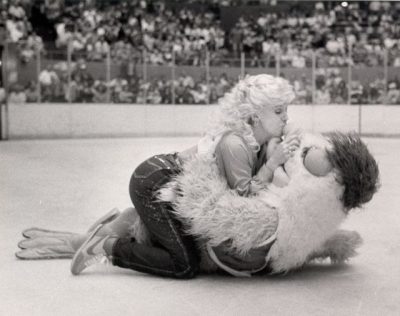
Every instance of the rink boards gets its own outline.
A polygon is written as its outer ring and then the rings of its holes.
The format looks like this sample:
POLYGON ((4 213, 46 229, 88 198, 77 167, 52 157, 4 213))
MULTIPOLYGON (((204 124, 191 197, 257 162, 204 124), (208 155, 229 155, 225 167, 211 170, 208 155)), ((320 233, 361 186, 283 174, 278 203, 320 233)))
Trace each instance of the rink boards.
MULTIPOLYGON (((43 104, 10 104, 2 109, 2 138, 15 139, 60 138, 155 136, 194 136, 199 135, 206 130, 208 120, 216 105, 159 105, 103 104, 59 104, 45 103, 43 104)), ((302 128, 316 132, 322 132, 334 130, 360 132, 364 135, 393 136, 400 136, 400 107, 383 105, 291 105, 289 109, 289 118, 302 128)))

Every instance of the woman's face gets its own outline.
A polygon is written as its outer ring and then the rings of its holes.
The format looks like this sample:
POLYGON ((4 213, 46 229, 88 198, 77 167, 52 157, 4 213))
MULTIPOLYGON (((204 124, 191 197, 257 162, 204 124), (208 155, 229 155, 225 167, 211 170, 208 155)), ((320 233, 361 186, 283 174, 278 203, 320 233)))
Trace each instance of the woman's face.
POLYGON ((274 137, 281 137, 283 133, 283 130, 286 124, 288 119, 287 108, 289 106, 285 105, 265 106, 262 111, 258 116, 260 129, 262 128, 262 135, 265 139, 262 140, 262 144, 268 141, 274 137))

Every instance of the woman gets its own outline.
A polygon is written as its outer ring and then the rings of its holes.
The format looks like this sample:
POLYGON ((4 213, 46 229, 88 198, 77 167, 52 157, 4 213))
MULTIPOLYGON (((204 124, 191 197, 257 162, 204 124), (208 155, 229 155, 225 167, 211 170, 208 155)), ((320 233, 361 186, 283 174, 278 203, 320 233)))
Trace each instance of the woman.
MULTIPOLYGON (((208 132, 198 145, 180 153, 157 155, 148 159, 138 166, 132 176, 129 188, 131 198, 137 212, 150 234, 151 244, 143 244, 130 237, 118 237, 126 236, 130 225, 135 219, 135 212, 128 208, 108 225, 99 225, 88 236, 80 237, 73 242, 75 246, 82 243, 82 238, 86 239, 73 258, 71 272, 75 275, 79 274, 87 267, 105 257, 111 259, 113 265, 162 276, 187 279, 195 277, 199 271, 199 251, 193 236, 185 234, 181 222, 175 217, 171 203, 158 201, 157 192, 182 170, 182 165, 197 153, 205 152, 215 154, 219 171, 226 180, 229 187, 243 196, 253 195, 265 187, 272 179, 274 171, 289 158, 299 145, 299 141, 296 135, 287 138, 277 145, 270 157, 266 161, 266 145, 273 139, 280 138, 288 119, 287 107, 295 97, 292 86, 284 79, 264 74, 246 77, 219 101, 218 113, 208 132)), ((258 261, 253 259, 243 264, 253 271, 253 265, 259 266, 258 261)), ((255 250, 262 259, 269 245, 264 248, 255 250)))

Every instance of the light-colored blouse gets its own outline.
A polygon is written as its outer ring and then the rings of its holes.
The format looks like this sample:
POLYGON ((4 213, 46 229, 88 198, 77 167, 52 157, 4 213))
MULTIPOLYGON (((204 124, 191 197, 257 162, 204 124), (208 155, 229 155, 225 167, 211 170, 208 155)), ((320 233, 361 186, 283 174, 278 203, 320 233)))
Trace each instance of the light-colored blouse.
POLYGON ((255 193, 266 187, 266 183, 260 179, 260 178, 257 174, 262 165, 266 162, 266 153, 265 146, 261 146, 259 152, 255 152, 245 141, 241 136, 233 133, 228 133, 222 137, 216 147, 215 152, 218 167, 220 172, 226 179, 230 188, 236 190, 241 196, 247 196, 255 193))

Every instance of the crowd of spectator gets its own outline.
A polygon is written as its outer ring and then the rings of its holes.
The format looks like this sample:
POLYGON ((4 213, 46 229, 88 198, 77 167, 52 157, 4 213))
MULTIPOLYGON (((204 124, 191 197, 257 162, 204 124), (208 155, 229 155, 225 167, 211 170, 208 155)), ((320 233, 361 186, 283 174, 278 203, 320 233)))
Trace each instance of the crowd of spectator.
POLYGON ((103 78, 95 78, 90 74, 84 61, 80 60, 72 65, 72 70, 69 74, 65 61, 47 66, 39 73, 39 87, 34 80, 23 86, 19 84, 12 86, 8 101, 14 103, 37 102, 53 102, 94 103, 137 103, 160 104, 204 104, 213 103, 232 87, 234 81, 229 79, 225 74, 217 77, 213 76, 207 81, 205 77, 200 80, 196 81, 186 73, 180 73, 175 80, 168 80, 164 78, 155 78, 145 81, 142 77, 132 76, 125 78, 114 78, 108 82, 103 78))
POLYGON ((103 58, 109 53, 114 60, 120 60, 143 57, 142 51, 146 52, 144 57, 149 64, 170 64, 173 60, 177 64, 199 65, 205 62, 205 51, 210 52, 213 65, 223 64, 230 58, 238 58, 244 51, 251 66, 274 67, 278 58, 282 67, 288 66, 302 68, 311 65, 313 52, 317 52, 317 64, 322 66, 339 67, 349 63, 362 66, 382 65, 384 61, 384 49, 388 50, 388 63, 396 66, 400 66, 400 26, 398 22, 400 14, 400 3, 374 1, 370 2, 367 8, 360 8, 360 2, 350 2, 346 8, 339 3, 330 8, 325 2, 316 2, 312 14, 299 10, 277 13, 261 13, 257 15, 242 15, 230 30, 223 30, 218 10, 205 10, 196 13, 184 7, 174 11, 166 6, 164 1, 142 1, 137 0, 116 4, 102 8, 86 7, 81 3, 66 8, 61 20, 56 23, 57 44, 60 48, 71 41, 73 51, 87 54, 87 58, 97 60, 103 58), (350 50, 352 57, 348 58, 350 50))
POLYGON ((310 15, 300 11, 296 11, 288 14, 265 13, 258 16, 240 17, 230 33, 230 40, 233 50, 237 55, 243 51, 255 59, 254 64, 259 64, 263 66, 274 66, 278 56, 282 67, 288 66, 300 68, 312 65, 312 52, 316 53, 317 66, 326 67, 341 67, 349 64, 359 66, 372 66, 383 65, 384 59, 384 50, 388 51, 388 65, 400 66, 400 2, 389 2, 371 1, 367 8, 360 9, 361 2, 350 2, 345 6, 338 2, 331 8, 327 7, 328 3, 316 2, 314 13, 310 15))
POLYGON ((206 48, 213 51, 220 51, 224 45, 225 34, 220 25, 220 21, 213 12, 209 11, 200 14, 184 8, 177 12, 167 9, 164 1, 126 1, 100 9, 91 7, 86 7, 81 3, 66 8, 65 12, 60 20, 55 25, 57 33, 56 47, 66 47, 69 42, 73 53, 86 54, 88 60, 100 60, 109 54, 114 61, 122 61, 132 58, 141 58, 144 49, 147 53, 145 57, 147 63, 156 64, 172 63, 174 57, 177 64, 185 64, 199 65, 204 59, 204 53, 206 48))
POLYGON ((19 47, 18 48, 19 57, 22 62, 29 62, 35 55, 44 51, 44 46, 42 38, 36 34, 35 30, 29 20, 31 5, 31 0, 18 0, 10 1, 4 0, 0 2, 0 24, 6 31, 6 39, 13 43, 17 43, 19 47))
MULTIPOLYGON (((14 85, 8 97, 16 101, 36 102, 39 98, 43 102, 107 102, 130 103, 184 103, 203 104, 215 102, 233 83, 227 76, 204 78, 196 81, 187 74, 178 75, 175 80, 158 77, 145 81, 134 72, 108 81, 104 78, 94 77, 87 68, 87 63, 109 59, 114 63, 125 65, 145 62, 152 65, 182 65, 203 66, 208 59, 211 66, 238 66, 241 53, 246 53, 246 67, 310 68, 315 54, 317 71, 314 86, 308 77, 290 78, 296 89, 298 103, 354 103, 400 103, 398 79, 386 83, 378 79, 367 84, 352 80, 350 89, 340 68, 349 64, 355 67, 389 66, 400 67, 400 2, 349 2, 345 7, 339 2, 316 2, 312 11, 294 10, 276 13, 272 12, 240 16, 232 28, 227 29, 222 26, 220 7, 238 4, 234 0, 202 2, 204 8, 196 13, 185 6, 169 6, 165 0, 137 0, 113 2, 104 6, 93 0, 77 1, 67 5, 61 0, 42 0, 40 9, 55 32, 54 49, 65 52, 68 48, 72 54, 73 66, 69 72, 66 62, 60 62, 41 70, 38 82, 33 81, 24 86, 14 85)), ((50 53, 30 21, 33 2, 28 0, 4 0, 0 2, 1 20, 6 27, 8 40, 18 44, 20 61, 28 64, 39 52, 44 58, 50 53)), ((270 4, 277 1, 266 1, 270 4)))
MULTIPOLYGON (((311 65, 313 52, 317 52, 317 63, 322 66, 339 67, 349 63, 362 66, 382 65, 385 58, 384 50, 388 51, 388 61, 390 65, 400 66, 400 2, 371 1, 367 3, 352 1, 345 7, 339 2, 315 2, 315 9, 311 12, 299 9, 275 13, 243 14, 232 28, 224 29, 221 24, 220 7, 233 4, 229 2, 223 3, 211 1, 199 13, 185 7, 171 7, 161 0, 141 0, 121 1, 103 6, 95 5, 97 1, 78 1, 66 6, 62 0, 44 0, 41 9, 56 32, 55 46, 63 50, 69 44, 73 54, 84 55, 89 60, 101 60, 109 55, 115 61, 144 58, 150 64, 170 64, 168 63, 199 65, 204 64, 206 50, 211 54, 211 60, 214 65, 222 64, 233 58, 239 58, 241 52, 245 53, 250 66, 275 67, 278 58, 282 67, 289 66, 303 68, 311 65)), ((35 54, 34 43, 38 44, 41 51, 43 44, 29 21, 29 13, 33 3, 28 0, 4 0, 1 9, 1 19, 6 22, 9 39, 15 42, 22 42, 23 58, 29 60, 35 54)))
MULTIPOLYGON (((196 80, 186 72, 179 72, 174 79, 163 76, 159 77, 152 77, 147 80, 134 74, 123 78, 117 77, 108 81, 104 78, 94 78, 88 70, 84 60, 80 60, 72 65, 72 71, 68 71, 67 64, 62 62, 47 66, 39 73, 39 82, 31 81, 24 86, 17 84, 11 87, 8 99, 9 103, 42 102, 100 103, 127 103, 150 104, 215 104, 235 83, 237 78, 233 78, 224 73, 220 75, 211 75, 208 80, 205 75, 196 80)), ((400 80, 396 79, 387 84, 381 79, 376 79, 371 83, 362 85, 358 80, 352 80, 350 89, 340 72, 340 68, 331 68, 327 69, 318 69, 315 75, 315 84, 313 88, 311 77, 304 75, 286 78, 293 84, 296 94, 295 104, 400 104, 400 80)))

